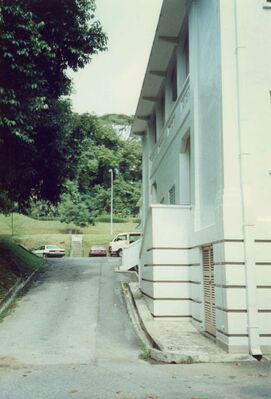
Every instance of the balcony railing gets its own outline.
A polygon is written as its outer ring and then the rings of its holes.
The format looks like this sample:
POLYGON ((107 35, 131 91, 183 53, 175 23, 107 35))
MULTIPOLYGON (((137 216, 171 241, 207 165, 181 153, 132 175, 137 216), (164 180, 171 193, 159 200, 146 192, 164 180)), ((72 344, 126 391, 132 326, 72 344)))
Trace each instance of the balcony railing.
POLYGON ((161 148, 166 139, 171 133, 171 132, 175 130, 176 124, 180 125, 184 119, 188 112, 190 108, 190 76, 188 75, 184 83, 183 87, 179 96, 171 111, 167 121, 163 129, 158 141, 154 147, 150 155, 150 160, 153 161, 155 157, 159 154, 161 148))

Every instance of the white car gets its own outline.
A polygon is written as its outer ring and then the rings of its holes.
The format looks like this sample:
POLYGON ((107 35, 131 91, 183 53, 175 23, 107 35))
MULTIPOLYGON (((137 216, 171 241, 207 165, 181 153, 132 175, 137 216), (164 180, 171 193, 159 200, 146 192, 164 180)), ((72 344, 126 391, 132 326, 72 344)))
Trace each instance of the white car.
POLYGON ((123 248, 124 248, 136 241, 142 237, 142 233, 140 232, 124 232, 126 233, 121 233, 116 236, 109 244, 109 256, 116 255, 120 257, 121 257, 123 252, 123 248))
POLYGON ((65 256, 65 249, 55 245, 43 245, 32 251, 35 255, 43 257, 61 257, 65 256))

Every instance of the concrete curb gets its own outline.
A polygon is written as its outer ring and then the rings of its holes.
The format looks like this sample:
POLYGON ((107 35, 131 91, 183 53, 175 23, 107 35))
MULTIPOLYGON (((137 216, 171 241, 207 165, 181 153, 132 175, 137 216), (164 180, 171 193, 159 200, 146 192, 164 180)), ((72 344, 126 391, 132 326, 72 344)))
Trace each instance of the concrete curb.
POLYGON ((139 315, 132 296, 130 289, 129 284, 125 283, 121 283, 121 286, 122 290, 125 300, 128 313, 132 322, 137 333, 137 334, 142 342, 149 351, 152 347, 152 343, 150 339, 143 329, 142 326, 142 322, 139 315))
POLYGON ((30 285, 36 276, 44 267, 44 266, 41 268, 36 270, 28 276, 29 277, 25 280, 20 279, 20 280, 16 282, 14 286, 9 290, 6 296, 1 303, 0 310, 0 315, 8 308, 13 301, 18 295, 21 292, 29 285, 30 285))
MULTIPOLYGON (((152 359, 159 362, 168 363, 188 363, 188 357, 186 356, 179 357, 178 362, 176 357, 171 354, 162 351, 158 344, 155 342, 149 333, 141 317, 138 307, 138 303, 135 302, 134 297, 132 293, 130 285, 126 283, 121 283, 122 288, 126 302, 127 307, 129 315, 132 321, 138 335, 141 340, 149 352, 152 359)), ((138 293, 139 296, 143 294, 138 293)))
POLYGON ((157 332, 157 325, 154 329, 154 321, 152 316, 148 310, 144 301, 141 291, 137 288, 135 283, 122 283, 122 288, 126 302, 129 315, 140 338, 149 352, 151 358, 156 361, 164 363, 173 364, 213 363, 216 363, 254 361, 257 361, 249 355, 245 354, 228 354, 223 352, 219 353, 209 353, 208 350, 203 352, 197 347, 191 349, 190 344, 186 349, 185 347, 181 350, 169 351, 163 347, 163 343, 156 334, 157 332))

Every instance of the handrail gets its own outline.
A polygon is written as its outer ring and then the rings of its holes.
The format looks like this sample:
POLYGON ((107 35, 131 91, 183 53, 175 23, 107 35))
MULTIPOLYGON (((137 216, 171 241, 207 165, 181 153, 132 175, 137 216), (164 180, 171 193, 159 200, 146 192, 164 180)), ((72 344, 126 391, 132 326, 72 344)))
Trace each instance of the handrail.
POLYGON ((139 241, 143 239, 142 238, 141 236, 140 238, 130 244, 126 247, 122 248, 125 249, 123 250, 128 249, 138 244, 139 241))
POLYGON ((122 271, 128 270, 134 267, 139 265, 139 257, 138 253, 140 252, 142 237, 123 249, 122 263, 119 267, 119 270, 122 271))
POLYGON ((147 212, 146 218, 144 222, 144 228, 142 238, 140 252, 140 257, 141 257, 143 249, 143 246, 145 241, 147 225, 148 225, 148 221, 150 217, 152 210, 152 206, 151 204, 147 212))
POLYGON ((158 203, 160 204, 151 204, 150 207, 152 209, 158 208, 173 209, 192 209, 192 206, 190 205, 182 205, 166 204, 162 204, 158 203))

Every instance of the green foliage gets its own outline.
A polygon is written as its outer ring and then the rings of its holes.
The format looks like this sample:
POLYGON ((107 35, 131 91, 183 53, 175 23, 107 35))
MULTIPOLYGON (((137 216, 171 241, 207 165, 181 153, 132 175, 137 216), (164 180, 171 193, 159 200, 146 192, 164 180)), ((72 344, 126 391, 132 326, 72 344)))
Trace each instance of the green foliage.
MULTIPOLYGON (((111 216, 109 215, 101 215, 96 218, 96 222, 105 223, 110 223, 111 221, 111 216)), ((128 221, 124 218, 115 216, 113 218, 113 223, 124 223, 128 221)))
POLYGON ((0 236, 0 301, 4 299, 8 292, 20 278, 26 278, 36 269, 40 268, 43 264, 43 260, 30 253, 23 248, 17 245, 11 240, 4 239, 0 236))
POLYGON ((73 222, 76 226, 84 227, 90 224, 94 224, 95 220, 95 214, 88 207, 88 203, 82 199, 81 195, 78 190, 78 186, 73 181, 66 181, 66 191, 62 194, 61 198, 61 202, 58 210, 60 217, 60 221, 67 223, 73 222))
POLYGON ((9 199, 8 195, 4 192, 0 192, 0 210, 2 210, 2 213, 7 214, 8 214, 12 211, 13 207, 13 202, 9 199))
MULTIPOLYGON (((56 202, 63 182, 64 165, 63 138, 69 129, 70 110, 68 104, 59 98, 71 91, 71 82, 66 73, 67 67, 76 70, 82 67, 91 59, 92 55, 106 48, 106 38, 99 22, 94 20, 95 0, 60 0, 56 1, 38 0, 1 0, 0 36, 0 158, 0 191, 13 201, 19 201, 21 209, 32 194, 56 202)), ((0 208, 5 209, 8 201, 0 201, 0 208)))
POLYGON ((107 114, 102 116, 101 115, 100 119, 103 123, 111 126, 114 125, 121 125, 125 126, 130 125, 132 124, 133 116, 130 116, 122 114, 107 114))
POLYGON ((27 143, 12 135, 4 141, 0 142, 0 191, 7 193, 6 197, 19 204, 19 209, 24 210, 28 205, 29 200, 34 197, 38 199, 42 198, 53 202, 57 201, 64 179, 66 159, 65 152, 65 148, 63 139, 69 132, 71 124, 71 115, 70 104, 66 101, 50 101, 50 108, 42 112, 38 123, 34 142, 27 143))
POLYGON ((139 355, 139 359, 148 361, 149 360, 151 359, 151 349, 147 347, 143 342, 141 345, 141 349, 142 351, 139 355))
MULTIPOLYGON (((138 225, 140 222, 140 218, 132 217, 125 217, 113 216, 113 223, 125 223, 130 222, 134 223, 138 225)), ((111 221, 111 215, 109 214, 105 215, 101 215, 97 216, 95 220, 96 222, 105 223, 110 223, 111 221)))
MULTIPOLYGON (((85 114, 83 115, 75 115, 73 119, 73 129, 65 146, 68 152, 67 157, 68 170, 67 175, 70 181, 74 182, 75 186, 72 188, 81 196, 77 200, 77 204, 84 202, 89 212, 93 215, 100 215, 106 213, 110 213, 111 197, 111 179, 109 170, 113 168, 114 174, 114 214, 123 218, 127 218, 137 215, 138 211, 136 204, 141 194, 141 144, 136 140, 121 140, 112 127, 105 126, 100 118, 93 115, 85 114)), ((63 202, 64 197, 62 195, 61 208, 62 215, 65 207, 67 207, 71 213, 71 200, 63 202)), ((86 213, 86 209, 82 208, 82 214, 86 213)), ((70 220, 65 217, 63 220, 70 220)))
POLYGON ((25 277, 29 275, 36 269, 42 266, 44 262, 42 260, 16 244, 11 240, 4 239, 0 237, 0 251, 1 257, 0 257, 2 264, 8 264, 10 269, 12 273, 18 277, 25 277))
POLYGON ((32 199, 30 204, 30 208, 28 212, 31 217, 35 219, 44 220, 52 220, 56 219, 58 215, 58 211, 57 206, 53 205, 51 202, 44 200, 36 200, 32 199))

